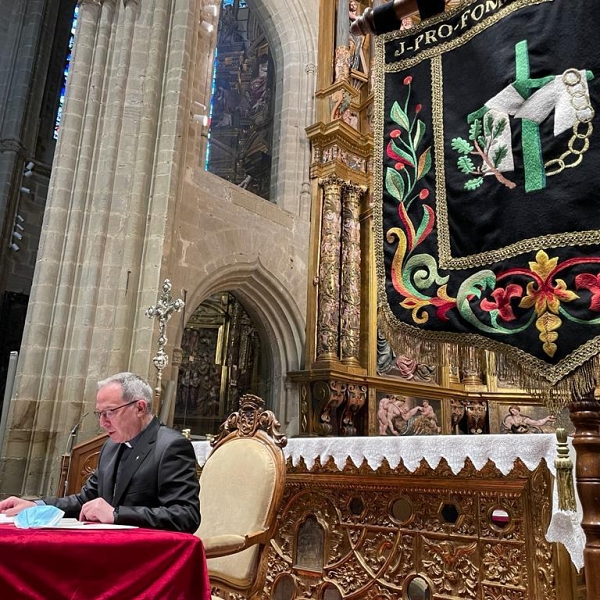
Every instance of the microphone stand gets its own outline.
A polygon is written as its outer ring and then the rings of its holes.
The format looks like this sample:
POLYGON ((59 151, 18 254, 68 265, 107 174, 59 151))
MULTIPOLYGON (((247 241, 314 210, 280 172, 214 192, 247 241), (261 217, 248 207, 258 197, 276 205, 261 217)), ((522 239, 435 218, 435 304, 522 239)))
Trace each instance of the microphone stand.
POLYGON ((64 467, 64 460, 68 459, 68 465, 66 471, 63 488, 63 497, 66 496, 67 492, 70 471, 71 469, 71 454, 77 435, 78 430, 82 424, 85 418, 88 416, 89 412, 86 412, 75 425, 71 430, 66 444, 65 453, 63 456, 63 469, 64 467))

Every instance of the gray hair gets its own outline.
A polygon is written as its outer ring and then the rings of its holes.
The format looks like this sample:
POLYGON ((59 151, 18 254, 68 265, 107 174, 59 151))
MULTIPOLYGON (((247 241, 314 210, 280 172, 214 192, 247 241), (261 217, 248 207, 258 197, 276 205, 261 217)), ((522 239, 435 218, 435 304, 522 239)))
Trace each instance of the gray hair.
POLYGON ((122 372, 114 375, 100 381, 97 383, 98 390, 112 384, 116 383, 120 385, 122 390, 122 395, 123 401, 127 403, 143 399, 146 403, 147 412, 149 413, 151 409, 153 394, 152 388, 146 380, 136 374, 129 372, 122 372))

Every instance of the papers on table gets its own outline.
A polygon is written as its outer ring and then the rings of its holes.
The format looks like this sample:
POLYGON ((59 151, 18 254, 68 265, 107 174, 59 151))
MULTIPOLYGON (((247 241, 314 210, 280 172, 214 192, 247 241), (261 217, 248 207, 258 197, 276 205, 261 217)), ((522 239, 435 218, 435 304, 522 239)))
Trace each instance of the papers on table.
POLYGON ((65 529, 88 530, 96 530, 100 529, 104 530, 111 529, 130 529, 137 528, 136 526, 113 524, 108 524, 93 522, 83 522, 73 518, 64 518, 59 521, 57 525, 49 528, 54 529, 65 529))
MULTIPOLYGON (((136 526, 113 524, 108 524, 92 522, 82 522, 74 518, 62 518, 56 525, 48 526, 40 526, 35 528, 40 529, 66 529, 89 530, 96 530, 100 529, 104 530, 111 529, 132 529, 137 528, 136 526)), ((5 524, 14 523, 15 517, 9 517, 3 514, 0 514, 0 525, 5 524)))

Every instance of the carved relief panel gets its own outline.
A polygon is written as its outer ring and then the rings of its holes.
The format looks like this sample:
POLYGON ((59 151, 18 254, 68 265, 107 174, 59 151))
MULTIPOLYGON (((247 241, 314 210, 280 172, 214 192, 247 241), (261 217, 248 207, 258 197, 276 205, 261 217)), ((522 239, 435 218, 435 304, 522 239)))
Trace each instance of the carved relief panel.
POLYGON ((377 600, 407 598, 495 600, 558 600, 556 587, 557 563, 556 548, 543 537, 550 514, 550 480, 548 471, 543 467, 531 473, 520 463, 505 479, 491 464, 478 472, 469 464, 459 476, 453 476, 444 461, 435 471, 423 466, 412 475, 402 468, 393 470, 382 467, 375 473, 364 465, 359 469, 349 465, 340 473, 331 462, 321 467, 318 462, 309 474, 302 463, 293 470, 288 464, 288 481, 280 515, 280 526, 272 543, 267 586, 261 597, 280 600, 337 598, 377 600))

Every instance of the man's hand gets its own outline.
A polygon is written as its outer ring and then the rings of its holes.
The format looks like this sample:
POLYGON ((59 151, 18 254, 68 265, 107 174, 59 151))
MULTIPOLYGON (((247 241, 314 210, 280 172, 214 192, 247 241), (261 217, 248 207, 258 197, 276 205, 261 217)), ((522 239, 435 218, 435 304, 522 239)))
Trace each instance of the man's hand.
POLYGON ((114 507, 107 503, 104 499, 99 497, 84 504, 81 509, 79 517, 79 521, 91 521, 110 524, 114 523, 114 507))
POLYGON ((4 514, 7 516, 14 516, 16 515, 26 508, 32 507, 36 505, 35 502, 30 501, 19 498, 19 497, 12 496, 0 502, 0 513, 4 514))

